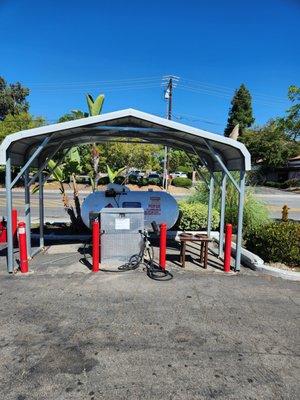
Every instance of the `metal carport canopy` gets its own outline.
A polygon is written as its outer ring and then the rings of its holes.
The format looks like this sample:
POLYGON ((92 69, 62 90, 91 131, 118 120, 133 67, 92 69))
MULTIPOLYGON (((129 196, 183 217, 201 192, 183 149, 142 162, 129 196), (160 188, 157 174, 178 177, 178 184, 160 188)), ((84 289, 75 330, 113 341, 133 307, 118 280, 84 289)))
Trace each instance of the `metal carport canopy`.
POLYGON ((226 179, 229 178, 238 192, 238 217, 236 241, 236 248, 235 271, 240 269, 242 238, 243 208, 245 189, 245 172, 251 169, 250 154, 243 144, 229 138, 132 109, 123 110, 86 118, 41 127, 22 131, 9 135, 5 138, 0 146, 0 165, 5 165, 6 179, 7 235, 8 248, 7 257, 8 272, 12 273, 14 269, 14 256, 12 218, 12 189, 20 177, 24 176, 24 199, 27 239, 27 251, 32 257, 35 253, 31 251, 31 222, 30 199, 30 186, 38 176, 39 184, 40 245, 38 251, 44 248, 44 199, 43 188, 45 179, 42 172, 48 161, 60 149, 88 143, 114 141, 120 138, 130 139, 138 139, 143 142, 164 145, 182 150, 197 155, 200 163, 208 169, 210 173, 209 180, 202 176, 202 172, 195 166, 199 175, 203 177, 205 183, 209 189, 209 194, 207 224, 207 235, 210 236, 211 229, 214 186, 217 181, 214 172, 221 171, 221 194, 219 256, 223 255, 226 191, 226 179), (12 181, 11 166, 17 166, 21 167, 20 171, 12 181), (29 180, 29 167, 38 167, 38 172, 29 180), (238 180, 230 173, 237 169, 240 176, 238 180))
POLYGON ((118 138, 139 138, 146 142, 165 145, 192 153, 197 152, 211 172, 223 171, 215 156, 220 157, 226 167, 229 171, 236 170, 251 170, 250 155, 244 144, 226 137, 172 121, 150 114, 133 109, 125 109, 96 116, 60 123, 44 126, 28 130, 24 130, 7 136, 3 141, 0 147, 0 164, 5 165, 9 154, 11 165, 22 167, 46 137, 50 140, 44 144, 43 149, 39 156, 32 161, 31 166, 38 167, 40 162, 45 160, 57 147, 66 148, 81 144, 114 140, 118 138))

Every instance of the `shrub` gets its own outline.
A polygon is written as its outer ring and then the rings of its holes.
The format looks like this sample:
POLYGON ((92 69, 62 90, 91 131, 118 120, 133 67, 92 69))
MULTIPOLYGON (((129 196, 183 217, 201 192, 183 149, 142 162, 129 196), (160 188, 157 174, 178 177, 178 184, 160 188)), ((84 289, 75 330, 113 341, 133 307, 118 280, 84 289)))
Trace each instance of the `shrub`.
POLYGON ((279 188, 283 187, 282 186, 282 183, 278 182, 270 181, 266 181, 264 185, 268 187, 279 188))
MULTIPOLYGON (((208 206, 200 203, 193 203, 191 204, 184 201, 180 201, 179 204, 180 213, 181 213, 178 227, 182 230, 199 230, 207 228, 207 220, 208 206)), ((213 209, 212 212, 212 229, 218 228, 219 224, 219 213, 213 209)))
POLYGON ((98 185, 105 185, 109 184, 110 181, 109 180, 108 176, 103 176, 105 177, 100 177, 98 181, 98 185))
POLYGON ((192 186, 192 182, 191 179, 187 178, 179 177, 177 177, 172 180, 172 185, 177 186, 175 187, 179 187, 190 188, 192 186))
POLYGON ((148 184, 148 179, 146 178, 139 178, 137 182, 137 184, 139 187, 143 186, 147 186, 148 184))
POLYGON ((159 178, 151 178, 149 179, 148 180, 148 184, 151 185, 155 185, 160 186, 161 184, 161 179, 159 178))
POLYGON ((120 175, 121 176, 117 176, 114 180, 114 183, 122 185, 123 184, 124 184, 126 178, 125 177, 120 175))
POLYGON ((128 179, 128 183, 131 184, 132 184, 136 185, 138 182, 138 177, 134 175, 129 175, 128 179))
POLYGON ((300 180, 295 178, 293 179, 289 179, 282 183, 281 186, 284 189, 292 187, 299 187, 300 185, 300 180))
POLYGON ((265 262, 280 262, 291 266, 300 265, 300 224, 297 222, 277 222, 273 221, 264 226, 262 226, 255 230, 250 231, 246 236, 246 248, 260 256, 265 262))
MULTIPOLYGON (((269 213, 264 203, 255 198, 253 192, 247 188, 245 195, 244 209, 243 228, 245 233, 269 222, 269 213)), ((232 183, 228 181, 226 196, 225 222, 233 224, 234 229, 236 229, 238 213, 238 193, 232 183)), ((201 181, 197 186, 197 191, 186 200, 190 203, 197 203, 208 204, 209 191, 206 185, 201 181)), ((220 210, 221 191, 220 186, 216 182, 214 193, 213 206, 216 210, 220 210)))

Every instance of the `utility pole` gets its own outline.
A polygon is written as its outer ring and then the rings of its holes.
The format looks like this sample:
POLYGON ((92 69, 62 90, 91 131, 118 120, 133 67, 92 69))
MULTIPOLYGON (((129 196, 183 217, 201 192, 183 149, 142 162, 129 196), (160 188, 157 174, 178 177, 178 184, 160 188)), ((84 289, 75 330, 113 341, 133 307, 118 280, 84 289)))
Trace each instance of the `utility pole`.
POLYGON ((167 90, 169 91, 168 106, 168 119, 171 120, 172 118, 172 106, 173 84, 173 79, 174 78, 170 77, 167 90))
MULTIPOLYGON (((173 88, 177 86, 176 85, 177 81, 178 83, 179 77, 173 76, 165 76, 167 77, 163 77, 163 84, 167 83, 164 96, 165 100, 168 100, 167 107, 167 119, 171 120, 172 118, 172 108, 173 92, 173 88)), ((169 161, 168 148, 169 147, 165 146, 164 151, 164 163, 163 182, 163 186, 167 191, 168 187, 168 183, 169 161)))

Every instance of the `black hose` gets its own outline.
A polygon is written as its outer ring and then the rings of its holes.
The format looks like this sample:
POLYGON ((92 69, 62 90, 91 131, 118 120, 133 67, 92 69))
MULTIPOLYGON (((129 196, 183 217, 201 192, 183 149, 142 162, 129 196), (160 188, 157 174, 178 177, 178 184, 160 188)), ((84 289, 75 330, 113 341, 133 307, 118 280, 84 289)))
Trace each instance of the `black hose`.
MULTIPOLYGON (((150 249, 148 249, 148 255, 149 259, 145 262, 143 262, 143 258, 145 250, 146 244, 146 237, 143 233, 144 238, 143 245, 139 253, 131 256, 128 262, 118 267, 118 272, 124 272, 137 269, 142 263, 146 268, 147 272, 147 276, 152 279, 158 281, 168 281, 172 279, 173 275, 167 270, 162 268, 154 263, 154 252, 153 247, 154 246, 150 245, 150 249)), ((92 243, 88 241, 84 243, 83 252, 84 257, 87 261, 86 252, 86 246, 92 243)))

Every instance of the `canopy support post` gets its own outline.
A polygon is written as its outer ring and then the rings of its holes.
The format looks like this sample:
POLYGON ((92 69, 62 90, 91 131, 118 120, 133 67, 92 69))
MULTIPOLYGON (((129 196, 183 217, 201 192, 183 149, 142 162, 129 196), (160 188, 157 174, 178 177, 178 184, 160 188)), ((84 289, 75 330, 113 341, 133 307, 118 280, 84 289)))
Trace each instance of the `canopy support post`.
POLYGON ((214 174, 212 173, 210 178, 209 191, 209 200, 208 205, 207 224, 207 234, 209 238, 211 233, 212 214, 213 199, 214 189, 214 174))
POLYGON ((226 190, 227 176, 223 171, 222 175, 221 196, 220 217, 220 221, 219 242, 219 248, 218 255, 220 258, 223 257, 224 236, 225 218, 226 197, 226 190))
POLYGON ((25 170, 24 176, 25 196, 25 217, 26 229, 27 249, 27 253, 30 258, 31 256, 31 217, 30 196, 30 191, 29 172, 29 168, 25 170))
POLYGON ((40 235, 39 242, 40 248, 43 248, 44 246, 44 189, 43 191, 44 187, 43 188, 44 183, 42 171, 40 172, 39 173, 39 222, 40 226, 39 227, 40 235))
POLYGON ((240 188, 238 202, 238 218, 237 231, 236 250, 235 267, 235 271, 239 271, 240 269, 241 253, 242 243, 242 239, 243 217, 244 200, 245 194, 245 177, 246 175, 244 170, 240 172, 240 188))
POLYGON ((5 176, 6 194, 6 202, 7 224, 7 269, 9 273, 13 273, 14 267, 14 250, 13 243, 12 220, 12 199, 11 176, 11 158, 9 154, 6 160, 5 176))

